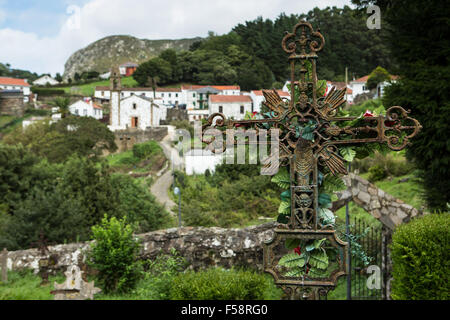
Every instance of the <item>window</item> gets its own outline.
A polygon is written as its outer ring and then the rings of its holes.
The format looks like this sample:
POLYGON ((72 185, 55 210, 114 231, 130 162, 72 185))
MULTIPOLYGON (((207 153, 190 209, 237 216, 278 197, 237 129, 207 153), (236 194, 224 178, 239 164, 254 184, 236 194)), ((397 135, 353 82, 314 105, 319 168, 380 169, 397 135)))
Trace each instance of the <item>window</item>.
POLYGON ((196 103, 194 101, 193 104, 194 108, 196 105, 196 103))
POLYGON ((240 113, 243 114, 244 114, 244 106, 240 106, 240 113))
POLYGON ((171 97, 171 93, 168 94, 169 98, 171 97))
POLYGON ((136 110, 137 106, 136 107, 136 103, 133 103, 133 110, 136 110))
POLYGON ((77 109, 75 109, 75 114, 78 115, 79 115, 79 110, 77 109))
POLYGON ((176 92, 175 97, 178 97, 178 93, 177 94, 176 92))
POLYGON ((161 97, 164 97, 164 93, 163 94, 162 92, 161 97))
POLYGON ((102 91, 101 94, 101 96, 104 96, 104 91, 102 91))
POLYGON ((194 92, 193 95, 194 99, 196 96, 194 92))
POLYGON ((223 113, 223 106, 219 106, 219 113, 223 113))
POLYGON ((85 115, 86 117, 87 113, 87 109, 84 109, 83 111, 83 115, 85 115))

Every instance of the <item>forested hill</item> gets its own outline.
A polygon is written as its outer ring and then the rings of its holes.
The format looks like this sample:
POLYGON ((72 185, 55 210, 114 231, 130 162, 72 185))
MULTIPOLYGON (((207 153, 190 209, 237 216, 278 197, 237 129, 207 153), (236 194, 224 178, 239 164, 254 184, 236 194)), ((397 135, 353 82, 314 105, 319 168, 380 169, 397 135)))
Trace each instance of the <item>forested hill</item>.
POLYGON ((6 77, 21 78, 27 79, 30 83, 38 78, 38 74, 30 72, 31 71, 16 69, 12 69, 10 65, 8 63, 2 64, 4 63, 0 63, 0 76, 6 77))
POLYGON ((140 66, 133 77, 143 86, 149 85, 148 81, 149 77, 157 77, 159 86, 182 82, 205 84, 239 84, 242 90, 248 90, 281 86, 288 77, 287 54, 281 49, 281 41, 286 31, 291 32, 295 24, 301 19, 308 21, 324 35, 326 43, 324 50, 319 54, 318 71, 320 79, 344 81, 345 67, 349 69, 349 79, 366 75, 378 66, 388 69, 392 68, 388 50, 384 41, 385 25, 379 30, 368 30, 366 23, 368 16, 365 12, 355 10, 347 6, 340 8, 314 9, 306 14, 289 15, 282 14, 274 20, 260 18, 237 25, 227 34, 219 36, 212 33, 205 39, 193 43, 188 51, 176 52, 172 50, 163 51, 159 56, 148 61, 140 66))
POLYGON ((286 76, 286 54, 281 48, 281 41, 285 31, 291 32, 293 27, 300 19, 310 22, 314 28, 319 28, 325 39, 326 44, 323 50, 319 55, 319 66, 318 71, 321 78, 332 80, 342 80, 345 72, 345 66, 349 68, 350 75, 354 74, 356 78, 368 74, 379 65, 387 69, 392 68, 386 43, 383 39, 387 30, 385 26, 379 30, 368 30, 366 22, 369 15, 364 12, 355 10, 346 6, 342 8, 330 8, 322 9, 316 8, 306 14, 286 16, 282 14, 275 21, 259 19, 240 24, 233 29, 241 38, 242 43, 249 49, 251 53, 262 59, 274 74, 277 80, 283 80, 286 76))

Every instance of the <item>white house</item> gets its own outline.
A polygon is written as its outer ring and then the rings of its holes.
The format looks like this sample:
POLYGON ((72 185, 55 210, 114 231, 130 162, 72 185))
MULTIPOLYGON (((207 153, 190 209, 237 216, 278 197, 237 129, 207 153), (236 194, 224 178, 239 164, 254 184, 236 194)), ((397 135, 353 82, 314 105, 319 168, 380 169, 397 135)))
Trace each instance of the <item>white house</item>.
POLYGON ((111 107, 110 121, 111 125, 109 127, 111 131, 124 130, 129 128, 133 128, 141 130, 145 130, 150 127, 159 126, 163 111, 161 107, 152 99, 136 95, 132 95, 124 99, 120 99, 120 103, 117 103, 118 100, 113 100, 111 107))
POLYGON ((46 86, 47 84, 51 85, 55 85, 59 84, 59 82, 53 78, 48 75, 44 75, 33 82, 34 85, 41 86, 46 86))
POLYGON ((211 95, 209 98, 209 115, 216 113, 220 113, 224 114, 228 118, 238 120, 242 120, 245 116, 246 112, 252 113, 252 100, 250 96, 246 95, 211 95))
POLYGON ((223 154, 215 154, 208 150, 195 149, 188 151, 185 155, 185 169, 187 175, 200 174, 204 174, 207 169, 212 173, 215 171, 215 167, 223 162, 223 154))
POLYGON ((370 90, 368 89, 366 84, 369 76, 367 75, 365 76, 352 81, 349 83, 349 87, 352 91, 351 95, 348 95, 347 100, 349 103, 353 103, 354 100, 357 95, 370 92, 370 90))
POLYGON ((240 95, 240 86, 228 85, 184 85, 181 87, 182 95, 182 100, 179 104, 185 104, 187 110, 203 109, 208 109, 209 97, 212 95, 240 95))
POLYGON ((28 83, 26 79, 21 79, 6 77, 0 77, 0 90, 19 90, 23 93, 24 97, 24 102, 26 103, 30 101, 31 90, 30 89, 31 86, 28 83))
POLYGON ((383 97, 385 88, 398 80, 399 77, 395 75, 392 75, 390 80, 379 83, 377 85, 376 91, 374 97, 376 99, 381 98, 383 97))
POLYGON ((75 115, 82 116, 92 117, 98 120, 102 119, 103 117, 103 108, 97 105, 90 99, 86 99, 84 100, 80 100, 76 102, 69 106, 69 110, 71 114, 75 115))
MULTIPOLYGON (((263 95, 262 90, 253 90, 248 94, 251 98, 252 100, 252 112, 256 112, 260 113, 261 111, 262 104, 265 100, 265 99, 263 95)), ((278 93, 282 99, 286 98, 290 100, 290 94, 287 92, 281 90, 277 90, 277 94, 278 93)))
MULTIPOLYGON (((183 103, 183 99, 182 92, 180 88, 157 88, 154 93, 153 88, 122 88, 120 95, 120 98, 123 99, 129 97, 133 95, 141 96, 147 98, 157 99, 161 100, 160 103, 169 106, 173 106, 178 105, 183 103)), ((97 100, 102 101, 109 101, 111 96, 110 87, 108 86, 97 86, 94 92, 94 96, 97 100)))

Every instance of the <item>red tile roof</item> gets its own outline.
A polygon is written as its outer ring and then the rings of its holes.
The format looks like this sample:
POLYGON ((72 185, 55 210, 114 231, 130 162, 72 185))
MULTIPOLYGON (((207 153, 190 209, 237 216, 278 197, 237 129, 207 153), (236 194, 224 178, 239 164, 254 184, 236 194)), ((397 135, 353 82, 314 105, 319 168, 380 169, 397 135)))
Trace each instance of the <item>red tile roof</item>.
MULTIPOLYGON (((281 90, 277 90, 277 93, 281 96, 290 97, 290 94, 287 92, 281 90)), ((254 90, 252 91, 255 95, 259 96, 262 96, 263 95, 262 90, 254 90)))
POLYGON ((31 85, 27 83, 25 79, 19 79, 7 77, 0 77, 0 85, 19 86, 30 87, 31 85))
POLYGON ((207 87, 211 87, 221 91, 226 90, 240 90, 240 86, 228 85, 183 85, 182 84, 181 89, 186 90, 195 90, 207 87))
POLYGON ((227 90, 240 90, 240 86, 229 86, 231 85, 224 86, 220 86, 212 85, 214 86, 210 86, 218 90, 222 90, 220 91, 227 90))
POLYGON ((369 75, 367 75, 365 76, 352 81, 353 82, 357 82, 366 83, 369 77, 369 75))
POLYGON ((250 96, 242 95, 210 95, 210 99, 211 103, 226 103, 245 102, 252 102, 252 100, 250 96))

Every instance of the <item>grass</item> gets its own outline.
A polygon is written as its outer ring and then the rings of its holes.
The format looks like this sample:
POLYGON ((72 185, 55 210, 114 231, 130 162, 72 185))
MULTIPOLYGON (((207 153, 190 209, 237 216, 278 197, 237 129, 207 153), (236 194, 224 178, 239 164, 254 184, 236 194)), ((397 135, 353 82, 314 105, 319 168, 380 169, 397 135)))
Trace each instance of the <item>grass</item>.
MULTIPOLYGON (((95 87, 98 86, 109 86, 110 84, 110 80, 101 80, 103 81, 98 81, 86 84, 76 85, 71 85, 66 87, 62 87, 59 89, 63 89, 66 93, 77 93, 80 94, 84 96, 93 96, 95 92, 95 87), (73 92, 71 89, 74 87, 81 89, 77 92, 73 92)), ((121 79, 123 88, 124 87, 134 87, 138 86, 138 84, 131 76, 129 77, 124 77, 121 79)))
POLYGON ((132 171, 136 173, 154 173, 160 170, 163 166, 166 160, 166 158, 162 149, 155 141, 150 140, 150 141, 138 145, 149 144, 152 146, 153 150, 149 155, 142 159, 138 157, 137 158, 131 149, 127 151, 115 154, 111 154, 105 157, 106 161, 113 170, 119 172, 128 172, 132 171))
POLYGON ((41 278, 37 275, 33 274, 32 270, 24 270, 19 272, 8 272, 8 283, 4 283, 0 282, 0 300, 53 300, 54 296, 49 292, 54 289, 53 284, 56 280, 57 283, 64 283, 65 277, 61 275, 53 276, 49 276, 49 282, 47 285, 41 286, 41 278))
MULTIPOLYGON (((54 290, 54 282, 63 283, 65 279, 64 275, 49 276, 49 284, 41 286, 41 279, 39 275, 33 274, 32 270, 22 270, 20 271, 8 271, 8 283, 4 283, 0 282, 0 300, 53 300, 54 296, 49 292, 54 290)), ((135 289, 128 293, 105 294, 101 292, 94 297, 95 300, 155 300, 165 299, 169 298, 161 292, 161 286, 163 281, 171 287, 169 279, 158 278, 147 274, 144 278, 139 281, 135 289)), ((269 274, 264 274, 268 284, 264 295, 266 300, 280 300, 283 294, 282 291, 273 284, 272 278, 269 274)), ((88 277, 88 281, 95 281, 94 277, 88 277)))

